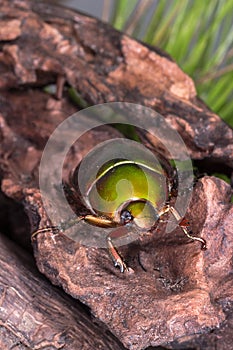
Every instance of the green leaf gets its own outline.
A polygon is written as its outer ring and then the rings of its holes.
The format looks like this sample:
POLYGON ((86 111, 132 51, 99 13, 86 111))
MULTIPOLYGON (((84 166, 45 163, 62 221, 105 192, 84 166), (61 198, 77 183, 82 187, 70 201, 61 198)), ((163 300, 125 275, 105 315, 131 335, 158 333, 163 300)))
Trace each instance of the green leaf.
POLYGON ((112 17, 111 22, 114 27, 119 30, 123 30, 124 25, 130 15, 134 9, 137 3, 137 0, 132 0, 128 1, 124 0, 118 0, 114 2, 113 16, 112 17))
POLYGON ((144 6, 142 11, 142 3, 138 0, 117 0, 115 3, 115 14, 112 22, 117 29, 128 28, 131 21, 136 19, 131 14, 138 14, 137 10, 140 6, 141 15, 133 25, 133 30, 131 30, 134 36, 140 35, 142 29, 147 22, 147 28, 143 37, 145 42, 149 44, 158 46, 168 52, 185 72, 193 78, 196 84, 197 90, 200 96, 212 110, 221 115, 227 123, 233 124, 233 91, 232 87, 233 83, 233 23, 232 19, 233 9, 233 1, 225 0, 213 0, 209 1, 197 0, 177 0, 169 1, 161 0, 153 1, 153 5, 149 6, 149 0, 143 0, 144 6))

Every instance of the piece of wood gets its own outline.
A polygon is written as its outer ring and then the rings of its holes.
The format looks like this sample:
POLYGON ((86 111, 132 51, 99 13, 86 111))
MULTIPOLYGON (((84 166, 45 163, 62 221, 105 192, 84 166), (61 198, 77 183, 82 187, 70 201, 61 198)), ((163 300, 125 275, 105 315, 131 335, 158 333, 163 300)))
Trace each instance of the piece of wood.
POLYGON ((35 265, 32 261, 32 256, 2 235, 0 235, 0 289, 1 293, 0 304, 0 345, 1 349, 71 349, 103 349, 122 350, 124 349, 115 338, 108 333, 103 325, 94 324, 88 310, 84 308, 82 304, 68 296, 58 288, 52 286, 38 271, 35 265))
MULTIPOLYGON (((179 132, 186 144, 192 158, 199 161, 203 172, 220 171, 228 175, 232 174, 233 131, 198 99, 193 81, 186 75, 168 55, 155 48, 148 47, 118 32, 100 21, 69 10, 46 4, 22 0, 2 1, 0 25, 0 86, 1 92, 0 115, 1 135, 0 156, 2 204, 6 211, 0 216, 4 233, 10 228, 12 238, 25 247, 29 244, 31 232, 41 227, 51 224, 51 219, 46 214, 39 191, 38 167, 45 144, 53 131, 61 122, 81 108, 73 105, 67 93, 67 86, 73 86, 89 105, 117 100, 137 103, 157 110, 179 132), (47 84, 57 84, 59 88, 54 96, 42 91, 47 84), (64 82, 63 95, 61 89, 64 82)), ((62 338, 64 348, 81 348, 82 336, 76 338, 73 328, 89 335, 90 343, 83 341, 87 349, 102 347, 116 349, 126 348, 137 350, 164 344, 175 349, 199 346, 203 349, 210 349, 214 341, 216 349, 223 349, 231 340, 231 329, 232 321, 229 315, 232 311, 233 289, 231 274, 232 248, 232 206, 230 202, 231 189, 226 183, 213 177, 206 176, 196 184, 188 214, 193 232, 206 238, 208 250, 203 252, 197 242, 190 244, 178 229, 168 236, 161 226, 154 237, 123 247, 122 252, 128 263, 135 271, 131 274, 122 274, 114 268, 106 250, 83 246, 70 240, 64 235, 53 235, 49 232, 36 236, 33 244, 37 265, 53 284, 59 285, 69 294, 89 306, 94 318, 105 324, 100 332, 86 316, 82 329, 80 323, 85 312, 70 298, 58 291, 54 297, 67 302, 58 301, 65 319, 59 319, 57 326, 50 305, 46 306, 43 296, 44 287, 54 296, 54 287, 45 286, 35 270, 29 272, 18 262, 14 246, 7 244, 6 252, 19 266, 23 281, 27 281, 18 292, 30 298, 29 291, 35 289, 34 280, 41 287, 35 292, 43 307, 40 317, 49 311, 48 323, 53 325, 41 339, 36 338, 38 332, 31 335, 14 317, 22 315, 20 305, 16 305, 13 313, 9 303, 5 303, 6 315, 12 315, 11 325, 14 330, 4 327, 0 336, 4 348, 7 333, 11 342, 23 341, 24 345, 36 349, 37 343, 52 339, 55 349, 61 337, 62 327, 72 314, 72 333, 66 328, 70 343, 62 338), (125 345, 118 344, 113 336, 105 335, 106 327, 125 345)), ((93 130, 82 138, 78 145, 74 145, 66 160, 64 172, 65 181, 69 178, 69 174, 87 152, 100 142, 123 135, 109 126, 93 130)), ((158 146, 149 133, 139 129, 139 135, 143 143, 151 149, 158 146)), ((37 321, 37 313, 32 304, 31 315, 37 321)), ((10 266, 1 274, 12 276, 10 266)))

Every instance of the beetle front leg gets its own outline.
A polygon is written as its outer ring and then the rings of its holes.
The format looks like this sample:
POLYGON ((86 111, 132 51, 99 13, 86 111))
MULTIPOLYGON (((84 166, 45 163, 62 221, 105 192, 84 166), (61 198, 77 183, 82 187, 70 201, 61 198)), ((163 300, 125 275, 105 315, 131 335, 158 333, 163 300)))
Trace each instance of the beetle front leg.
POLYGON ((48 232, 52 232, 55 234, 60 233, 58 232, 63 232, 77 224, 81 221, 83 220, 92 225, 105 228, 114 227, 115 223, 111 220, 107 218, 101 217, 97 217, 93 215, 87 214, 89 215, 80 216, 75 218, 56 226, 51 226, 39 229, 33 233, 32 232, 31 238, 34 239, 38 234, 48 232))
POLYGON ((32 241, 38 234, 43 233, 49 232, 53 232, 53 234, 57 234, 60 232, 62 232, 75 225, 79 223, 80 221, 85 219, 85 216, 81 216, 74 219, 70 220, 65 223, 59 224, 61 225, 54 226, 50 226, 39 229, 32 233, 31 237, 32 241))
POLYGON ((106 237, 109 254, 114 262, 115 267, 119 267, 120 268, 120 272, 123 273, 124 271, 133 272, 133 269, 127 267, 127 266, 118 252, 114 244, 114 241, 116 241, 127 236, 129 232, 126 226, 122 226, 120 227, 115 229, 110 232, 110 234, 106 237))
POLYGON ((194 241, 198 241, 201 242, 202 247, 200 247, 204 250, 206 250, 206 240, 203 238, 195 236, 192 236, 189 232, 187 228, 183 225, 181 220, 182 218, 178 212, 174 207, 169 205, 165 205, 160 211, 158 214, 159 216, 159 218, 165 214, 169 212, 171 212, 173 216, 174 216, 178 223, 181 228, 186 236, 190 239, 194 241))
POLYGON ((128 229, 125 233, 125 227, 120 227, 117 229, 118 224, 111 220, 105 217, 99 217, 89 214, 87 215, 78 217, 70 220, 57 226, 52 226, 39 229, 32 234, 31 238, 34 239, 39 233, 53 232, 53 234, 58 234, 59 232, 63 232, 82 221, 82 220, 92 225, 104 228, 115 228, 107 237, 107 245, 109 253, 116 267, 119 266, 120 270, 122 273, 126 270, 128 271, 132 271, 132 269, 129 269, 120 256, 115 247, 112 240, 120 239, 128 234, 128 229))
POLYGON ((107 241, 108 249, 110 255, 114 263, 115 268, 116 267, 118 266, 120 268, 120 272, 122 273, 126 270, 128 270, 128 268, 114 246, 112 241, 111 237, 107 237, 107 241))

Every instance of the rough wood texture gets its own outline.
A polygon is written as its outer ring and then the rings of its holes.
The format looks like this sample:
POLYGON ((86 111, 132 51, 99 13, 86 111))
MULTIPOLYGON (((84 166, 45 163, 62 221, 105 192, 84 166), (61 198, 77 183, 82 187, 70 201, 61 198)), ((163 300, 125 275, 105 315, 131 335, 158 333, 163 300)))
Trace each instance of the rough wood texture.
POLYGON ((122 254, 127 257, 128 264, 135 270, 133 274, 122 274, 112 266, 112 262, 105 251, 98 249, 81 247, 72 243, 65 236, 53 236, 49 234, 40 235, 35 252, 39 269, 52 280, 54 284, 62 285, 67 292, 76 297, 89 306, 96 317, 108 325, 112 332, 130 349, 142 349, 149 345, 159 345, 187 335, 206 332, 218 326, 225 318, 221 305, 232 298, 231 260, 232 254, 232 219, 233 211, 229 204, 230 196, 229 186, 225 185, 223 181, 205 176, 195 188, 192 206, 193 211, 192 222, 192 227, 205 237, 208 243, 208 249, 205 253, 201 252, 198 244, 188 244, 179 231, 173 232, 171 237, 158 234, 146 245, 141 244, 140 248, 132 246, 122 254))
MULTIPOLYGON (((0 87, 1 91, 0 116, 1 137, 0 160, 3 194, 1 200, 5 213, 1 215, 2 231, 11 233, 11 237, 25 248, 29 243, 29 232, 50 223, 42 205, 38 185, 38 164, 47 139, 59 123, 77 110, 69 100, 65 86, 61 95, 60 90, 63 82, 76 88, 82 97, 90 104, 117 101, 135 102, 157 110, 179 131, 187 145, 192 158, 199 161, 203 172, 216 170, 231 175, 233 165, 233 134, 231 129, 226 125, 197 98, 193 82, 169 57, 158 49, 147 47, 95 19, 84 16, 75 12, 48 5, 20 0, 1 1, 0 38, 0 87), (57 96, 50 96, 41 90, 49 83, 58 83, 57 96)), ((129 264, 136 271, 132 274, 121 274, 113 266, 105 249, 84 248, 61 235, 39 234, 33 247, 38 267, 54 284, 61 286, 68 293, 90 307, 91 313, 107 327, 124 345, 119 345, 114 338, 98 330, 71 299, 67 297, 65 306, 57 291, 40 279, 35 271, 24 269, 15 254, 15 247, 6 243, 3 254, 3 262, 10 256, 13 265, 18 267, 13 286, 17 290, 18 273, 29 283, 22 287, 22 292, 31 300, 29 291, 35 288, 34 280, 41 287, 35 292, 43 307, 39 315, 32 305, 30 313, 35 320, 45 318, 53 327, 40 339, 35 325, 31 333, 13 318, 9 329, 7 321, 11 316, 11 308, 6 303, 4 288, 2 293, 6 314, 1 335, 3 347, 12 347, 11 343, 5 343, 7 334, 14 333, 15 341, 22 341, 24 345, 36 349, 41 341, 50 341, 48 348, 59 348, 66 342, 65 348, 97 348, 120 349, 124 347, 137 350, 152 346, 164 345, 168 348, 183 349, 187 347, 207 349, 228 349, 231 342, 233 287, 231 275, 232 267, 232 206, 230 202, 231 189, 226 183, 213 177, 205 176, 196 185, 188 215, 194 232, 207 239, 208 251, 202 252, 198 243, 189 244, 178 229, 169 236, 161 230, 148 241, 126 247, 123 252, 129 264), (62 322, 60 312, 47 315, 50 308, 44 295, 43 288, 48 288, 50 294, 59 300, 54 310, 61 308, 63 316, 62 322), (66 316, 72 324, 72 331, 67 330, 67 338, 62 338, 66 316), (76 332, 81 332, 78 339, 76 332), (84 331, 88 336, 84 338, 84 331)), ((97 142, 119 134, 109 126, 91 133, 75 151, 71 164, 78 163, 84 154, 97 142)), ((140 132, 140 137, 145 144, 154 147, 150 134, 140 132)), ((20 308, 17 302, 16 308, 21 316, 25 304, 20 308)), ((12 276, 10 265, 6 271, 12 276)), ((7 278, 3 269, 2 276, 7 278)))
POLYGON ((0 321, 0 345, 1 349, 60 349, 102 349, 123 350, 123 348, 111 335, 107 334, 104 327, 96 325, 92 322, 90 314, 76 301, 57 288, 52 288, 48 281, 40 274, 32 262, 32 257, 27 253, 1 235, 0 238, 0 276, 1 306, 0 321))
POLYGON ((168 119, 180 132, 195 158, 200 159, 207 157, 214 161, 232 165, 232 131, 215 115, 204 106, 198 99, 193 81, 179 69, 175 62, 156 49, 151 49, 120 33, 99 21, 62 9, 38 3, 28 3, 24 1, 14 1, 2 7, 2 12, 9 16, 8 20, 3 16, 1 25, 2 31, 1 36, 3 43, 0 59, 1 65, 1 85, 2 89, 20 86, 31 86, 38 87, 53 82, 58 78, 64 77, 66 82, 75 87, 88 103, 93 104, 115 101, 124 101, 133 102, 154 108, 168 119), (12 12, 14 12, 14 22, 12 23, 12 12))

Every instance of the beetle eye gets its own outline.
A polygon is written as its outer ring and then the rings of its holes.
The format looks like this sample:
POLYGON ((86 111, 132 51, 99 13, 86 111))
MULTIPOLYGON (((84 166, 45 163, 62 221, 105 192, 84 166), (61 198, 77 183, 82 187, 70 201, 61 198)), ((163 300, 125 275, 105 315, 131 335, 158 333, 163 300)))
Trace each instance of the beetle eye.
POLYGON ((122 226, 123 225, 125 225, 133 220, 133 216, 131 214, 128 210, 123 210, 121 213, 120 218, 122 226))

